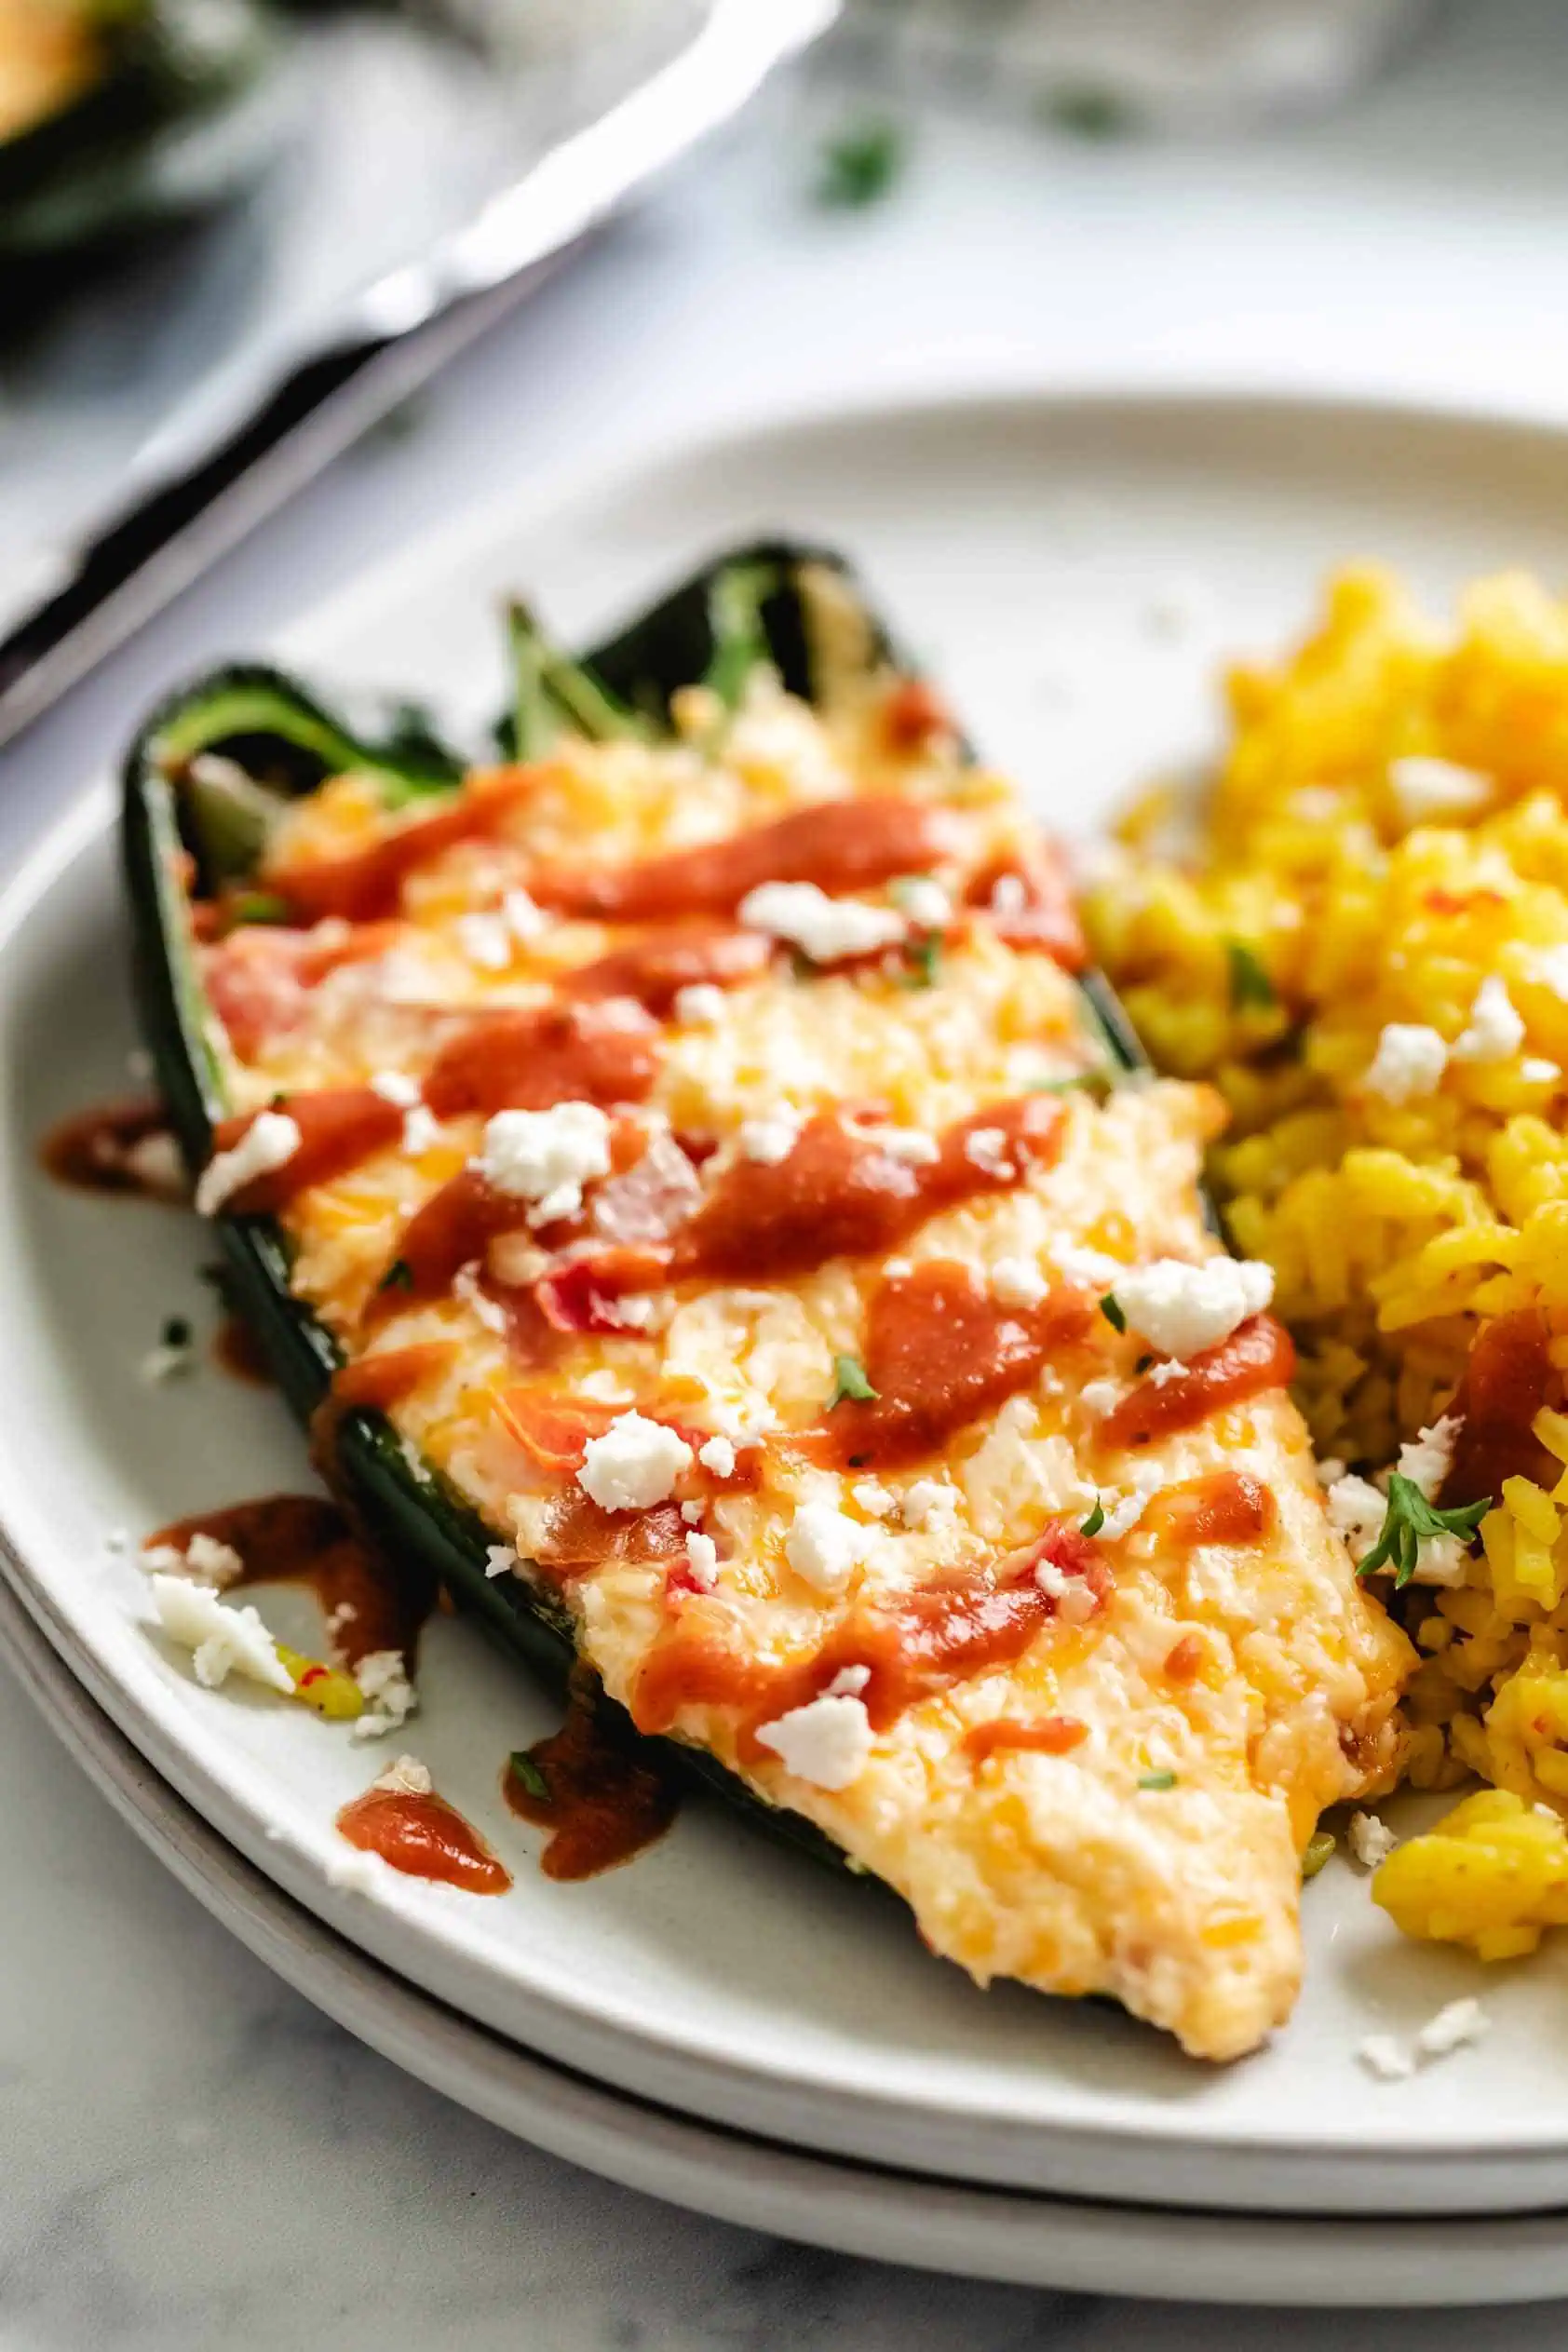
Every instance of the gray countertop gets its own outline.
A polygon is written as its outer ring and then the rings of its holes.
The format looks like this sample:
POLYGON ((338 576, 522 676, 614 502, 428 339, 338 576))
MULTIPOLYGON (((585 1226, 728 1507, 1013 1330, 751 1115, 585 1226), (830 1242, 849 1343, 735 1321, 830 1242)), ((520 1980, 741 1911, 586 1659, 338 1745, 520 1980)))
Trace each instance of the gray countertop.
MULTIPOLYGON (((1496 0, 1451 13, 1406 73, 1333 120, 1229 148, 1076 143, 954 114, 921 115, 907 181, 885 208, 826 216, 805 200, 818 129, 850 106, 818 83, 786 87, 449 373, 407 423, 354 453, 0 760, 0 864, 114 754, 138 711, 168 680, 217 652, 250 648, 305 603, 481 493, 491 502, 659 440, 756 413, 926 385, 1194 382, 1372 390, 1568 415, 1568 310, 1557 298, 1568 237, 1568 13, 1549 0, 1496 0)), ((1088 2346, 1196 2346, 1227 2327, 1237 2341, 1309 2345, 1475 2347, 1544 2316, 1234 2316, 980 2288, 783 2246, 615 2190, 512 2142, 410 2081, 308 2009, 212 1925, 121 1828, 20 1696, 0 1683, 0 1869, 8 1895, 0 1953, 0 2141, 8 2160, 0 2216, 0 2345, 162 2352, 223 2344, 292 2352, 345 2345, 541 2352, 998 2352, 1056 2339, 1088 2346)))

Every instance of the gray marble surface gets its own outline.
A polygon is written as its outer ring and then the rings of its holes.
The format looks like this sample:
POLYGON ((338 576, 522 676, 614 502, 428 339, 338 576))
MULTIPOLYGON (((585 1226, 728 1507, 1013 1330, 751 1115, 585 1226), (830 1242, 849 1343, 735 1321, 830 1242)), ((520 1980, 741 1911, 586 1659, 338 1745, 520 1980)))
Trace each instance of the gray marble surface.
MULTIPOLYGON (((152 693, 212 653, 251 647, 304 603, 479 495, 493 499, 670 435, 780 408, 926 384, 1207 381, 1405 391, 1568 416, 1568 310, 1554 298, 1568 241, 1568 13, 1552 0, 1490 0, 1453 11, 1410 72, 1334 120, 1237 148, 1078 145, 955 115, 921 119, 904 187, 878 212, 829 218, 806 202, 816 135, 846 103, 818 88, 785 89, 439 385, 403 435, 373 441, 267 529, 0 761, 0 868, 119 743, 152 693)), ((1159 2348, 1206 2343, 1486 2348, 1526 2327, 1550 2345, 1568 2336, 1568 2312, 1366 2317, 1241 2314, 1098 2302, 972 2286, 784 2247, 608 2187, 511 2142, 395 2073, 274 1981, 161 1874, 0 1678, 0 2346, 60 2352, 367 2346, 466 2352, 1004 2352, 1047 2343, 1159 2348)))

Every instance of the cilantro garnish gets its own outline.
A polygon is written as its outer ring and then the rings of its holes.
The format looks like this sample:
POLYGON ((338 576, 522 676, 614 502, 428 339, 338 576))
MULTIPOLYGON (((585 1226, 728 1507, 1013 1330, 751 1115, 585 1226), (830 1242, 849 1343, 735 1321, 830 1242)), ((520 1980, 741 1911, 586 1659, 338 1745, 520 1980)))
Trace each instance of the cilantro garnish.
POLYGON ((1238 939, 1227 941, 1230 984, 1230 1001, 1235 1009, 1272 1009, 1277 1002, 1277 993, 1266 968, 1255 952, 1238 939))
POLYGON ((1416 1570, 1421 1543, 1446 1535, 1469 1543, 1493 1503, 1491 1496, 1447 1511, 1434 1507, 1413 1480, 1397 1472, 1390 1477, 1386 1518, 1378 1541, 1358 1563, 1357 1575, 1364 1576, 1393 1563, 1396 1588, 1404 1588, 1416 1570))
POLYGON ((381 1278, 377 1286, 379 1292, 394 1289, 412 1290, 414 1280, 412 1268, 405 1259, 399 1258, 394 1261, 381 1278))
POLYGON ((1140 1355, 1135 1360, 1133 1368, 1135 1375, 1141 1376, 1150 1369, 1156 1359, 1153 1353, 1146 1352, 1140 1355))
POLYGON ((1101 1313, 1117 1332, 1125 1333, 1127 1327, 1126 1316, 1114 1292, 1108 1292, 1099 1302, 1101 1313))
POLYGON ((1149 1772, 1140 1776, 1137 1785, 1141 1790, 1158 1791, 1167 1791, 1177 1785, 1178 1777, 1174 1770, 1167 1768, 1149 1772))
POLYGON ((262 892, 247 892, 238 894, 229 901, 228 910, 236 924, 286 925, 290 920, 291 910, 288 901, 276 894, 262 892))
POLYGON ((899 177, 906 159, 906 142, 899 127, 887 120, 868 121, 830 140, 823 147, 817 192, 818 201, 828 208, 845 210, 861 209, 886 196, 899 177))
POLYGON ((1097 1494, 1093 1508, 1080 1526, 1079 1533, 1086 1537, 1093 1537, 1100 1533, 1105 1522, 1106 1516, 1102 1501, 1097 1494))
POLYGON ((942 954, 942 940, 940 935, 933 932, 910 944, 907 951, 911 967, 905 979, 905 985, 912 989, 931 988, 936 985, 939 976, 942 954))
POLYGON ((537 1801, 548 1802, 551 1793, 547 1778, 529 1750, 511 1751, 509 1758, 509 1770, 530 1797, 537 1801))
POLYGON ((843 1354, 834 1357, 834 1385, 828 1401, 828 1410, 831 1411, 845 1400, 868 1401, 875 1399, 880 1394, 871 1384, 860 1362, 853 1356, 843 1354))

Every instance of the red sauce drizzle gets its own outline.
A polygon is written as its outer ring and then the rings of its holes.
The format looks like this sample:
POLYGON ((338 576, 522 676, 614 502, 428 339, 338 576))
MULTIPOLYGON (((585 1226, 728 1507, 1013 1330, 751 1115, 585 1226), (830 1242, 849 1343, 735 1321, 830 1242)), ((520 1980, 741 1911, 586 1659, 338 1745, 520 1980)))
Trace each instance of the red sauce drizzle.
POLYGON ((48 1130, 40 1148, 41 1164, 52 1179, 77 1189, 182 1203, 189 1196, 182 1178, 171 1183, 138 1165, 136 1147, 169 1132, 168 1114, 156 1100, 136 1100, 94 1107, 67 1116, 48 1130))
POLYGON ((433 814, 406 822, 363 849, 339 858, 318 860, 264 873, 259 886, 285 900, 301 921, 311 922, 336 915, 359 924, 396 912, 405 876, 458 843, 493 833, 518 802, 534 792, 542 771, 533 765, 476 773, 433 814))
POLYGON ((1541 1310, 1528 1307, 1499 1316, 1480 1328, 1473 1339, 1458 1390, 1447 1410, 1464 1417, 1440 1499, 1445 1508, 1499 1497, 1505 1478, 1519 1475, 1548 1486, 1554 1483, 1561 1467, 1534 1435, 1531 1425, 1539 1410, 1552 1402, 1560 1383, 1549 1356, 1550 1329, 1541 1310))
MULTIPOLYGON (((287 1162, 240 1186, 223 1205, 234 1215, 272 1213, 309 1186, 330 1183, 401 1138, 404 1114, 370 1088, 344 1088, 291 1094, 280 1106, 295 1122, 301 1131, 301 1144, 287 1162)), ((233 1150, 261 1113, 241 1115, 221 1121, 214 1133, 213 1153, 233 1150)))
POLYGON ((544 1875, 559 1881, 579 1881, 629 1860, 661 1836, 675 1818, 680 1798, 671 1778, 653 1762, 644 1744, 599 1700, 594 1681, 578 1671, 572 1678, 566 1718, 561 1729, 522 1751, 530 1772, 545 1784, 543 1794, 531 1788, 513 1759, 501 1780, 506 1802, 520 1818, 553 1832, 539 1859, 544 1875))
POLYGON ((1192 1547, 1211 1544, 1247 1545, 1261 1540, 1276 1523, 1277 1507, 1273 1494, 1253 1477, 1241 1471, 1223 1471, 1164 1489, 1152 1499, 1145 1522, 1181 1544, 1192 1547))
POLYGON ((978 1764, 999 1751, 1024 1750, 1058 1755, 1069 1752, 1088 1737, 1088 1727, 1080 1719, 1058 1714, 1029 1722, 1003 1718, 973 1725, 965 1735, 965 1748, 978 1764))
POLYGON ((1054 1160, 1061 1149, 1066 1115, 1057 1097, 1040 1096, 993 1105, 946 1130, 935 1164, 912 1165, 830 1114, 808 1121, 787 1158, 772 1166, 738 1158, 723 1172, 675 1244, 671 1271, 678 1277, 765 1280, 803 1276, 839 1255, 875 1255, 893 1249, 936 1212, 975 1194, 1011 1189, 1054 1160), (984 1130, 1000 1135, 1000 1150, 979 1163, 968 1155, 970 1139, 984 1130))
POLYGON ((872 887, 899 874, 920 871, 950 855, 956 845, 956 829, 950 814, 894 795, 814 805, 716 842, 607 871, 563 867, 537 870, 527 881, 536 902, 571 914, 625 921, 652 921, 687 915, 732 913, 751 889, 770 881, 812 882, 831 896, 872 887))
POLYGON ((640 1002, 650 1014, 668 1017, 681 990, 699 983, 729 988, 760 975, 770 964, 774 943, 764 934, 738 929, 692 926, 623 947, 566 974, 560 984, 573 995, 583 997, 627 997, 640 1002))
POLYGON ((931 741, 954 736, 956 725, 947 703, 928 680, 913 676, 901 679, 888 695, 881 715, 882 733, 887 747, 897 753, 912 753, 924 750, 931 741))
POLYGON ((231 1376, 256 1386, 273 1385, 274 1373, 264 1350, 252 1327, 240 1316, 230 1312, 223 1318, 212 1337, 211 1353, 214 1363, 231 1376))
POLYGON ((809 1433, 812 1449, 845 1467, 886 1467, 936 1453, 958 1431, 1034 1381, 1045 1364, 1090 1329, 1094 1304, 1076 1290, 1051 1293, 1034 1309, 1007 1309, 978 1283, 969 1269, 954 1262, 931 1261, 880 1287, 870 1303, 864 1368, 877 1399, 870 1402, 843 1401, 820 1431, 809 1433))
POLYGON ((750 1764, 768 1754, 756 1739, 757 1729, 819 1695, 844 1668, 864 1665, 870 1675, 861 1696, 874 1730, 886 1730, 910 1706, 1020 1657, 1057 1612, 1057 1602, 1036 1584, 1034 1571, 1047 1559, 1084 1582, 1102 1605, 1111 1588, 1111 1573, 1102 1556, 1075 1528, 1053 1522, 1035 1544, 1000 1562, 957 1567, 881 1605, 860 1604, 851 1610, 816 1654, 794 1663, 777 1664, 736 1652, 724 1639, 723 1627, 700 1601, 683 1601, 670 1629, 647 1657, 637 1677, 631 1712, 640 1729, 666 1731, 685 1705, 709 1704, 736 1709, 743 1715, 738 1751, 750 1764))
POLYGON ((335 1819, 339 1832, 353 1846, 378 1855, 391 1867, 402 1873, 483 1895, 504 1895, 513 1884, 509 1873, 464 1816, 438 1794, 372 1788, 342 1807, 335 1819))
POLYGON ((591 1004, 498 1010, 467 1022, 441 1049, 424 1084, 425 1101, 439 1119, 472 1112, 487 1116, 505 1109, 543 1109, 563 1100, 588 1100, 604 1106, 641 1101, 652 1087, 659 1067, 658 1025, 626 999, 614 1009, 591 1004))
POLYGON ((185 1548, 194 1535, 204 1534, 231 1547, 244 1564, 239 1585, 289 1583, 307 1586, 329 1621, 333 1650, 349 1668, 373 1651, 395 1649, 412 1665, 422 1626, 435 1605, 435 1582, 415 1561, 390 1557, 372 1548, 338 1506, 323 1497, 284 1494, 224 1507, 177 1521, 145 1540, 185 1548))
POLYGON ((1192 1358, 1180 1377, 1160 1384, 1145 1379, 1129 1393, 1101 1425, 1104 1443, 1113 1447, 1146 1444, 1155 1439, 1197 1425, 1218 1410, 1268 1389, 1285 1386, 1293 1375, 1296 1355, 1288 1332, 1271 1317, 1263 1314, 1248 1320, 1221 1344, 1192 1358))

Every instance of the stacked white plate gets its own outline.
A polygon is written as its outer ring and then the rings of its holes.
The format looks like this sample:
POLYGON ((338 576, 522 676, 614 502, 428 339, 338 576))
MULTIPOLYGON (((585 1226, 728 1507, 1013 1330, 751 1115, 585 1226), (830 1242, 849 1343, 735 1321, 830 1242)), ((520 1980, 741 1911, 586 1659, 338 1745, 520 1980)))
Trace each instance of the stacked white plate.
MULTIPOLYGON (((303 1447, 275 1398, 211 1373, 149 1388, 136 1368, 170 1313, 207 1322, 194 1219, 53 1189, 36 1169, 36 1140, 57 1115, 125 1089, 129 1028, 107 788, 74 807, 0 903, 0 1034, 11 1078, 0 1139, 0 1314, 13 1371, 0 1438, 0 1518, 13 1597, 3 1630, 66 1737, 133 1823, 244 1940, 353 2030, 493 2118, 627 2181, 763 2226, 937 2266, 1051 2284, 1302 2302, 1442 2301, 1548 2294, 1568 2287, 1568 2004, 1555 1954, 1486 1979, 1463 1955, 1400 1943, 1343 1859, 1306 1890, 1307 1985, 1295 2020, 1266 2053, 1225 2071, 1201 2069, 1113 2009, 976 1988, 923 1952, 897 1904, 778 1850, 718 1810, 691 1805, 669 1838, 629 1868, 574 1887, 545 1880, 498 1792, 506 1753, 549 1727, 549 1704, 467 1624, 438 1618, 425 1637, 416 1747, 444 1792, 519 1866, 511 1893, 487 1901, 387 1874, 373 1897, 334 1884, 336 1808, 366 1782, 367 1751, 303 1710, 196 1684, 139 1622, 139 1575, 105 1536, 307 1480, 303 1447), (1376 2081, 1354 2058, 1369 2032, 1411 2033, 1445 2000, 1482 1990, 1494 2022, 1488 2040, 1396 2085, 1376 2081)), ((499 693, 493 615, 503 588, 527 588, 567 635, 589 634, 714 547, 774 524, 837 541, 859 558, 989 748, 1029 781, 1048 821, 1080 833, 1138 777, 1204 751, 1215 654, 1274 645, 1305 618, 1318 577, 1348 553, 1377 552, 1437 595, 1507 561, 1561 574, 1568 534, 1568 441, 1518 426, 1285 404, 1108 399, 994 403, 808 420, 596 482, 543 513, 471 526, 297 625, 277 653, 311 670, 426 695, 476 725, 499 693)))

